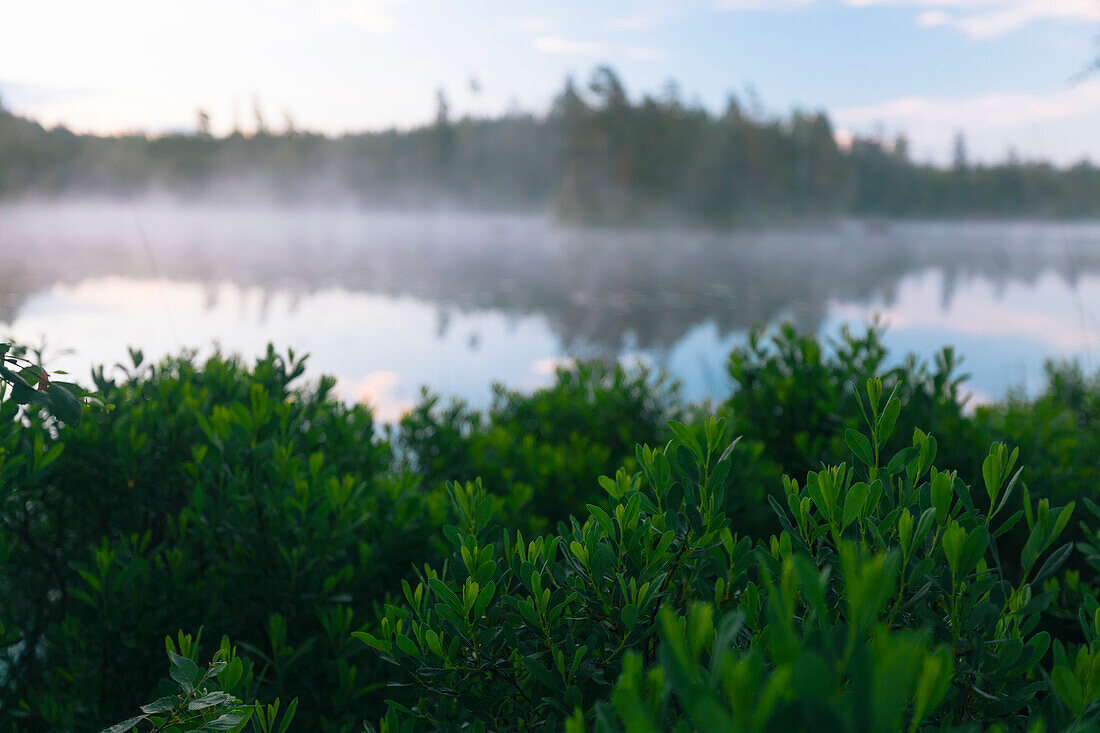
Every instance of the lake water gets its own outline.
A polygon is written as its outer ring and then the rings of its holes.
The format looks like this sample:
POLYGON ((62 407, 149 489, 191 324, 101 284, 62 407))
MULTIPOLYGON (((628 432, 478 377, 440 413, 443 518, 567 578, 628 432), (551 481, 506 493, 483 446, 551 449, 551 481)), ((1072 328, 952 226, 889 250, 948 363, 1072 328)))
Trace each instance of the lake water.
POLYGON ((392 420, 417 400, 421 386, 483 406, 490 401, 492 381, 527 390, 549 382, 554 365, 574 357, 609 356, 665 367, 681 380, 688 399, 721 398, 729 389, 725 358, 753 325, 793 320, 799 327, 834 336, 845 322, 857 327, 877 316, 890 326, 885 337, 898 359, 910 350, 930 359, 945 344, 961 352, 975 401, 997 399, 1015 386, 1034 392, 1043 385, 1043 360, 1074 358, 1093 371, 1100 342, 1100 223, 841 223, 793 231, 737 232, 588 230, 557 226, 548 217, 449 213, 405 213, 86 202, 0 205, 0 335, 47 347, 48 364, 86 382, 89 366, 126 361, 128 345, 154 358, 192 347, 206 354, 217 346, 252 358, 269 343, 309 353, 311 372, 336 376, 342 397, 369 401, 384 420, 392 420))

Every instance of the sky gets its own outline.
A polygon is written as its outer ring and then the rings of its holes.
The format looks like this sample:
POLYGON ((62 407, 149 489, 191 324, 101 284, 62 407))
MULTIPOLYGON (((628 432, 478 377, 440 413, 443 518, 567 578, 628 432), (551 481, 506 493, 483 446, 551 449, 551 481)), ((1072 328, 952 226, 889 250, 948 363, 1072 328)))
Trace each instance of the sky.
POLYGON ((917 160, 949 161, 955 134, 964 130, 972 160, 1002 160, 1011 147, 1022 159, 1048 159, 1065 166, 1086 157, 1100 164, 1100 72, 1083 73, 1100 55, 1100 0, 481 0, 191 0, 186 4, 155 0, 0 0, 0 101, 14 112, 83 132, 141 131, 151 134, 195 129, 197 108, 209 111, 215 132, 253 128, 257 107, 271 129, 283 129, 289 116, 296 127, 328 133, 410 127, 433 118, 437 89, 443 89, 454 115, 493 116, 516 110, 544 113, 570 73, 583 84, 599 64, 612 65, 635 100, 645 93, 659 94, 669 80, 677 80, 684 99, 720 111, 731 94, 775 117, 795 110, 827 110, 839 134, 906 135, 917 160))

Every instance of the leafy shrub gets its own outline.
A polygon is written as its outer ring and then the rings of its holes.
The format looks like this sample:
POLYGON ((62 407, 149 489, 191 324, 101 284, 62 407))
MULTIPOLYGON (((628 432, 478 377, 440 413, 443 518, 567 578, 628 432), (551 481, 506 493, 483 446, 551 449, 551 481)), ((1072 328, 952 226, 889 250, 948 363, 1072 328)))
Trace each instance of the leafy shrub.
MULTIPOLYGON (((1030 720, 1044 720, 1056 729, 1092 729, 1100 712, 1100 690, 1091 682, 1097 626, 1088 610, 1097 608, 1095 598, 1086 602, 1081 626, 1089 647, 1054 642, 1053 665, 1044 666, 1052 635, 1037 628, 1055 592, 1044 587, 1073 549, 1065 542, 1039 562, 1067 527, 1074 505, 1052 510, 1045 499, 1034 504, 1024 487, 1020 503, 1013 466, 1017 454, 996 443, 983 463, 985 513, 979 510, 969 488, 954 475, 932 468, 937 441, 917 430, 912 447, 897 454, 884 469, 867 448, 882 441, 897 417, 890 401, 881 414, 872 408, 870 439, 848 435, 866 479, 855 482, 844 466, 808 475, 805 487, 786 480, 787 508, 777 507, 786 529, 760 557, 768 599, 758 604, 755 595, 715 631, 702 620, 713 613, 708 605, 694 608, 685 621, 666 613, 660 662, 649 670, 647 679, 668 679, 668 689, 647 689, 640 659, 629 665, 613 697, 619 719, 665 714, 675 705, 695 727, 723 726, 731 730, 807 728, 816 725, 845 730, 880 730, 919 729, 927 715, 940 725, 986 729, 996 724, 1019 730, 1030 720), (1029 537, 1020 557, 999 553, 996 539, 1024 517, 1029 537), (744 627, 750 638, 739 653, 728 648, 744 627)), ((879 387, 872 382, 870 403, 873 407, 879 387)))
POLYGON ((1048 363, 1045 368, 1047 379, 1045 390, 1036 398, 1031 400, 1021 393, 1010 394, 1003 402, 978 408, 975 417, 976 428, 984 433, 1020 446, 1021 452, 1027 456, 1029 473, 1037 478, 1036 489, 1056 502, 1083 496, 1095 496, 1100 482, 1100 375, 1086 377, 1078 363, 1048 363))
MULTIPOLYGON (((875 323, 858 335, 843 327, 839 339, 833 340, 799 332, 788 322, 770 333, 759 329, 751 331, 746 345, 732 350, 727 367, 735 386, 722 411, 746 439, 760 441, 777 486, 780 474, 800 475, 846 459, 845 430, 862 426, 862 418, 856 402, 855 386, 868 378, 882 378, 887 390, 898 389, 898 398, 907 406, 897 435, 911 435, 914 427, 921 426, 927 431, 947 438, 945 459, 968 474, 987 441, 977 440, 967 428, 963 412, 965 400, 960 389, 967 376, 958 374, 959 360, 949 347, 938 353, 932 367, 911 354, 892 366, 882 338, 883 329, 875 323)), ((885 448, 894 451, 904 443, 899 437, 885 448)))
POLYGON ((161 683, 162 695, 152 702, 141 706, 142 714, 105 728, 101 733, 125 733, 132 730, 144 733, 175 733, 211 731, 244 731, 250 721, 252 733, 286 733, 295 715, 297 699, 292 700, 283 714, 279 716, 280 700, 265 706, 258 702, 242 700, 240 696, 250 698, 256 683, 252 662, 245 657, 241 657, 225 636, 205 671, 197 662, 199 642, 180 632, 176 641, 166 636, 165 645, 170 664, 170 682, 161 683))
MULTIPOLYGON (((367 410, 334 401, 331 380, 300 388, 303 360, 270 352, 251 366, 218 355, 200 364, 187 356, 147 367, 138 352, 121 376, 94 375, 97 395, 108 406, 64 419, 51 403, 0 398, 0 730, 84 730, 133 716, 142 704, 180 691, 154 687, 163 663, 157 641, 177 628, 202 628, 235 639, 256 663, 236 700, 299 698, 296 721, 303 730, 352 730, 367 718, 392 731, 440 727, 650 729, 798 729, 823 724, 856 730, 944 727, 1022 729, 1030 718, 1057 729, 1096 725, 1099 510, 1095 505, 1097 383, 1071 368, 1053 370, 1046 394, 965 413, 950 350, 930 368, 911 358, 891 369, 877 329, 826 344, 787 328, 734 353, 730 368, 739 385, 714 420, 700 407, 679 405, 675 386, 649 373, 589 362, 557 373, 553 386, 526 396, 499 389, 485 414, 429 397, 383 440, 367 410), (1096 519, 1072 524, 1072 506, 1084 503, 1096 519), (863 398, 851 386, 866 374, 879 375, 863 398), (1003 440, 1022 443, 1019 454, 995 443, 1003 440)), ((41 375, 19 361, 13 373, 35 394, 41 375)))
POLYGON ((387 605, 377 633, 358 632, 355 636, 380 651, 417 685, 408 705, 396 700, 384 727, 393 728, 397 711, 405 711, 429 727, 446 728, 474 719, 486 730, 561 726, 576 706, 590 706, 606 694, 617 675, 624 650, 655 642, 653 618, 661 604, 714 592, 714 578, 697 572, 705 563, 716 574, 735 578, 744 571, 750 550, 748 540, 735 541, 719 508, 730 459, 720 448, 726 423, 709 420, 705 447, 684 425, 671 423, 693 452, 674 468, 661 450, 640 449, 636 456, 653 486, 643 493, 640 476, 622 471, 600 482, 615 506, 611 513, 590 504, 591 517, 583 526, 574 519, 555 534, 530 540, 507 531, 497 543, 488 539, 493 516, 489 497, 477 482, 451 487, 459 524, 443 528, 456 551, 440 570, 425 566, 416 584, 403 583, 404 603, 387 605), (687 469, 696 481, 676 481, 687 469), (710 483, 707 493, 694 493, 696 485, 710 483))
MULTIPOLYGON (((21 672, 34 657, 42 627, 39 614, 53 602, 48 585, 19 587, 26 570, 11 560, 26 549, 43 554, 47 559, 51 579, 60 577, 66 570, 51 553, 50 547, 37 544, 25 534, 26 518, 35 508, 26 498, 21 489, 34 483, 49 472, 51 466, 61 454, 61 447, 53 438, 66 422, 74 424, 81 420, 83 390, 74 385, 55 381, 45 369, 27 358, 27 350, 7 342, 0 342, 0 690, 7 690, 19 684, 21 672), (28 617, 36 620, 30 625, 20 624, 28 617), (25 520, 19 525, 20 511, 25 520)), ((4 702, 0 696, 0 712, 6 712, 4 702)))
POLYGON ((541 530, 581 510, 586 503, 603 499, 588 489, 592 476, 609 473, 632 456, 635 442, 657 443, 665 437, 665 424, 678 408, 678 385, 642 367, 628 369, 618 364, 592 361, 555 369, 554 384, 528 395, 495 386, 492 406, 484 415, 457 401, 441 409, 438 396, 426 395, 423 401, 400 421, 395 441, 412 470, 422 474, 428 483, 444 485, 454 481, 466 482, 480 477, 488 491, 530 497, 524 508, 527 530, 541 530))
POLYGON ((201 627, 238 640, 259 661, 258 692, 266 697, 301 697, 300 719, 315 729, 347 730, 372 709, 369 699, 372 661, 349 636, 364 625, 371 602, 397 583, 411 561, 432 559, 431 530, 442 516, 443 499, 422 495, 413 477, 388 472, 389 448, 378 440, 368 410, 341 405, 331 397, 332 380, 301 390, 291 385, 303 372, 302 360, 270 353, 249 370, 237 360, 215 356, 197 368, 189 357, 143 368, 140 357, 120 381, 97 375, 98 394, 114 408, 90 413, 83 422, 52 434, 36 416, 14 439, 4 476, 6 493, 0 544, 8 552, 0 569, 0 615, 8 632, 0 705, 4 715, 25 717, 24 725, 66 731, 121 718, 145 701, 158 667, 157 640, 174 629, 201 627))
POLYGON ((5 397, 18 405, 41 409, 68 423, 79 423, 82 413, 82 399, 86 393, 76 384, 57 380, 39 364, 27 358, 27 348, 7 342, 0 342, 0 387, 5 397))
POLYGON ((599 480, 614 506, 609 513, 592 504, 588 517, 531 542, 511 533, 490 541, 491 508, 477 483, 453 488, 459 523, 444 530, 455 550, 449 562, 420 570, 417 585, 403 584, 404 601, 387 605, 378 632, 355 634, 394 666, 408 692, 393 701, 380 727, 389 731, 446 728, 471 721, 478 731, 593 725, 602 730, 781 730, 828 726, 856 730, 915 730, 925 725, 1021 728, 1033 718, 1061 728, 1097 725, 1100 687, 1094 678, 1098 603, 1089 598, 1081 616, 1086 646, 1058 638, 1050 663, 1051 633, 1038 629, 1055 592, 1044 587, 1073 550, 1072 542, 1055 546, 1075 508, 1033 501, 1013 470, 1018 454, 996 443, 982 463, 982 488, 974 492, 954 473, 935 469, 938 441, 917 428, 910 445, 892 454, 885 451, 902 412, 896 393, 883 401, 883 383, 869 379, 863 409, 869 431, 844 433, 859 468, 843 464, 808 473, 805 484, 784 480, 785 506, 774 503, 783 531, 766 541, 737 537, 720 508, 729 458, 726 423, 707 421, 702 441, 674 422, 675 440, 663 449, 638 448, 639 472, 599 480), (1023 520, 1029 536, 1019 556, 999 553, 997 538, 1023 520))
MULTIPOLYGON (((31 414, 24 430, 14 430, 17 406, 3 405, 7 462, 0 548, 0 613, 6 662, 0 665, 0 717, 54 730, 74 730, 87 721, 119 720, 145 700, 160 663, 156 640, 173 629, 203 627, 239 640, 259 663, 257 690, 264 696, 300 696, 299 721, 314 729, 346 730, 382 710, 376 691, 387 683, 372 657, 349 633, 368 626, 372 602, 396 587, 413 561, 435 560, 446 499, 442 484, 398 467, 365 408, 347 408, 331 398, 331 379, 304 390, 293 386, 304 370, 303 360, 269 353, 251 366, 218 355, 198 365, 189 355, 148 366, 138 351, 119 377, 95 372, 96 393, 110 406, 60 430, 45 415, 31 414)), ((672 400, 648 375, 595 365, 559 375, 557 386, 528 397, 498 392, 495 430, 464 445, 489 466, 506 447, 513 471, 497 479, 505 498, 494 500, 493 514, 512 526, 546 527, 548 520, 525 504, 534 489, 563 492, 581 469, 594 471, 631 440, 629 431, 652 436, 672 400), (561 444, 527 440, 513 450, 508 445, 533 420, 546 422, 561 444), (516 474, 534 477, 528 485, 512 478, 516 474)), ((560 502, 542 499, 545 511, 561 512, 560 502)))

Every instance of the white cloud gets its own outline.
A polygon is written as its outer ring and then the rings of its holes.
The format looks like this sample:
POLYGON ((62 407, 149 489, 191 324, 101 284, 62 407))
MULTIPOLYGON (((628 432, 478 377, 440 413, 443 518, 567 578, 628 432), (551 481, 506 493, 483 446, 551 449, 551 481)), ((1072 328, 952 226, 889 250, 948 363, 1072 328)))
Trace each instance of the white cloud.
POLYGON ((842 109, 837 112, 837 117, 851 123, 865 123, 888 118, 902 118, 923 123, 935 122, 953 128, 976 122, 986 129, 1011 127, 1028 123, 1061 120, 1085 114, 1100 113, 1100 80, 1094 80, 1046 94, 1012 93, 996 93, 952 100, 936 99, 918 96, 901 98, 874 105, 842 109))
POLYGON ((839 128, 868 131, 881 124, 906 132, 915 143, 928 149, 949 150, 952 138, 960 130, 965 131, 972 149, 985 148, 987 158, 1000 158, 1010 144, 1034 141, 1039 143, 1037 153, 1058 159, 1064 163, 1079 159, 1083 153, 1100 158, 1100 139, 1094 139, 1092 150, 1085 150, 1059 147, 1073 138, 1080 144, 1081 138, 1073 136, 1063 141, 1058 131, 1067 126, 1100 126, 1100 80, 1092 80, 1046 93, 995 93, 955 99, 941 99, 917 96, 899 98, 872 105, 838 109, 832 115, 839 128))
POLYGON ((659 26, 667 20, 671 13, 670 8, 658 6, 645 8, 630 14, 613 17, 607 23, 609 29, 622 32, 637 32, 651 30, 659 26))
POLYGON ((920 13, 917 17, 918 26, 926 27, 939 26, 948 24, 951 18, 948 14, 941 10, 931 10, 920 13))
POLYGON ((400 22, 395 10, 399 6, 407 4, 410 0, 350 0, 347 5, 348 15, 357 26, 370 33, 377 34, 387 34, 395 32, 400 28, 400 22))
POLYGON ((597 42, 572 40, 554 36, 540 36, 534 40, 534 46, 536 50, 543 53, 561 55, 596 55, 604 52, 605 48, 603 44, 597 42))
POLYGON ((940 26, 951 27, 977 39, 990 38, 1017 30, 1036 21, 1053 20, 1092 22, 1100 21, 1100 0, 847 0, 847 4, 854 7, 884 6, 889 7, 910 7, 923 10, 917 16, 918 24, 925 27, 940 26))
POLYGON ((546 17, 522 17, 520 18, 514 18, 506 21, 506 25, 515 30, 525 33, 547 33, 554 25, 552 20, 546 17))
MULTIPOLYGON (((45 100, 33 105, 34 118, 47 127, 58 125, 72 125, 74 119, 79 121, 75 126, 75 131, 108 134, 146 130, 173 130, 190 131, 195 129, 196 108, 204 106, 203 100, 164 92, 129 92, 110 90, 78 91, 54 95, 44 94, 45 100)), ((220 121, 218 132, 228 132, 230 127, 228 118, 220 121)))
POLYGON ((715 7, 720 10, 734 11, 741 10, 766 10, 795 8, 812 4, 817 0, 715 0, 715 7))

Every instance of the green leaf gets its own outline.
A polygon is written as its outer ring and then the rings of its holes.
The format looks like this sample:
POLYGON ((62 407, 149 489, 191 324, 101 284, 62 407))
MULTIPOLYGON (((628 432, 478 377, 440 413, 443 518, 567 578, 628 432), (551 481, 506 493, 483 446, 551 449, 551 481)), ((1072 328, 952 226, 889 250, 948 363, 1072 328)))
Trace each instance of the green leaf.
POLYGON ((579 541, 573 540, 570 544, 570 549, 572 553, 582 565, 587 568, 588 564, 588 553, 584 546, 579 541))
POLYGON ((437 578, 429 578, 427 582, 429 586, 438 599, 444 602, 459 614, 463 614, 465 610, 461 600, 447 585, 437 578))
POLYGON ((1071 541, 1066 543, 1052 553, 1042 565, 1032 582, 1038 584, 1049 577, 1053 576, 1069 557, 1072 553, 1074 548, 1074 542, 1071 541))
POLYGON ((794 567, 799 576, 802 594, 808 607, 812 610, 817 617, 818 623, 825 625, 829 622, 825 598, 825 590, 816 565, 807 557, 803 555, 797 555, 794 560, 794 567))
POLYGON ((496 590, 496 583, 490 579, 480 590, 473 608, 472 619, 476 620, 482 617, 493 598, 496 590))
POLYGON ((923 542, 930 531, 936 516, 936 509, 929 507, 923 511, 918 521, 916 529, 914 533, 914 546, 923 542))
POLYGON ((892 476, 897 474, 904 470, 906 464, 909 460, 914 448, 908 447, 900 450, 889 460, 886 471, 888 476, 892 476))
POLYGON ((995 505, 996 499, 999 492, 1002 479, 1000 475, 1000 470, 1001 466, 999 453, 993 450, 984 458, 982 465, 982 472, 983 480, 990 502, 991 512, 995 505))
POLYGON ((1056 540, 1064 529, 1072 515, 1075 507, 1075 502, 1071 501, 1061 510, 1050 535, 1047 541, 1048 545, 1056 540))
POLYGON ((690 450, 701 463, 704 459, 704 453, 702 447, 691 428, 678 421, 672 420, 667 424, 679 442, 690 450))
MULTIPOLYGON (((235 703, 239 702, 236 698, 222 691, 210 692, 187 704, 187 710, 199 710, 228 703, 235 703)), ((143 707, 143 711, 150 712, 143 707)))
POLYGON ((132 729, 146 717, 142 716, 137 716, 116 724, 104 729, 100 733, 124 733, 132 729))
POLYGON ((729 444, 724 450, 720 457, 718 462, 720 463, 726 460, 732 453, 734 449, 741 440, 743 436, 738 436, 729 443, 729 444))
POLYGON ((898 518, 897 527, 899 542, 902 548, 903 552, 907 553, 911 542, 914 523, 913 516, 907 507, 905 507, 898 518))
POLYGON ((610 539, 615 539, 614 525, 609 515, 603 509, 596 505, 592 504, 587 504, 586 506, 591 514, 596 520, 606 536, 610 539))
POLYGON ((198 667, 191 659, 182 656, 168 649, 170 664, 170 677, 179 684, 189 693, 201 677, 202 673, 198 667))
POLYGON ((46 405, 49 401, 45 394, 27 385, 22 379, 17 377, 9 382, 12 391, 11 398, 18 404, 25 405, 29 404, 46 405))
POLYGON ((1059 665, 1053 669, 1051 678, 1055 692, 1060 701, 1067 706, 1075 716, 1081 713, 1085 705, 1085 695, 1082 686, 1067 666, 1059 665))
POLYGON ((367 645, 380 651, 387 651, 387 644, 382 640, 368 633, 359 631, 354 631, 352 636, 367 645))
POLYGON ((846 443, 851 450, 863 463, 869 467, 873 467, 875 463, 872 446, 868 438, 861 433, 849 427, 845 432, 844 437, 846 443))
POLYGON ((214 720, 205 724, 204 728, 217 731, 232 730, 246 720, 245 715, 237 713, 225 713, 214 720))
POLYGON ((528 624, 535 629, 539 629, 540 625, 539 620, 534 608, 534 604, 530 601, 526 599, 519 599, 515 604, 521 615, 528 624))
POLYGON ((959 567, 959 563, 966 537, 966 532, 961 526, 953 522, 945 531, 942 540, 943 551, 950 567, 952 575, 956 575, 959 567))
POLYGON ((429 650, 440 657, 444 656, 441 642, 439 634, 434 629, 428 629, 425 633, 425 642, 429 650))
MULTIPOLYGON (((288 706, 284 714, 277 733, 286 733, 295 716, 298 704, 298 698, 294 697, 288 706)), ((276 703, 279 702, 277 698, 276 703)))
POLYGON ((942 525, 945 523, 949 514, 951 503, 951 475, 948 473, 936 473, 931 482, 931 499, 932 505, 935 510, 935 515, 936 523, 942 525))
POLYGON ((1011 514, 992 535, 994 538, 998 538, 1010 531, 1018 522, 1022 518, 1024 513, 1022 509, 1011 514))
POLYGON ((936 709, 949 689, 954 667, 951 650, 941 645, 935 652, 925 658, 918 681, 914 702, 914 711, 910 731, 916 731, 926 715, 936 709))
POLYGON ((842 530, 849 525, 858 517, 863 510, 869 494, 869 486, 863 482, 857 482, 850 487, 845 497, 843 513, 842 530))
POLYGON ((54 383, 47 388, 46 393, 50 401, 50 407, 52 412, 63 421, 73 425, 78 424, 81 418, 82 404, 66 384, 54 383))
POLYGON ((1015 473, 1009 481, 1006 488, 1001 497, 1000 501, 997 506, 990 515, 990 519, 997 515, 1007 502, 1012 495, 1024 468, 1020 467, 1015 473))
POLYGON ((985 526, 979 525, 968 534, 962 550, 960 561, 960 568, 963 573, 969 573, 984 555, 988 547, 989 533, 985 526))
POLYGON ((618 484, 611 478, 607 476, 599 476, 597 479, 598 484, 614 499, 619 499, 621 494, 618 484))
POLYGON ((420 652, 413 640, 404 634, 398 634, 395 639, 396 644, 399 649, 410 657, 416 658, 420 658, 420 652))
POLYGON ((180 698, 173 696, 164 696, 151 703, 141 706, 141 710, 147 714, 155 714, 169 711, 174 709, 180 701, 180 698))
POLYGON ((877 432, 878 441, 880 445, 885 445, 893 433, 901 410, 901 402, 895 397, 891 397, 885 407, 878 421, 877 432))

